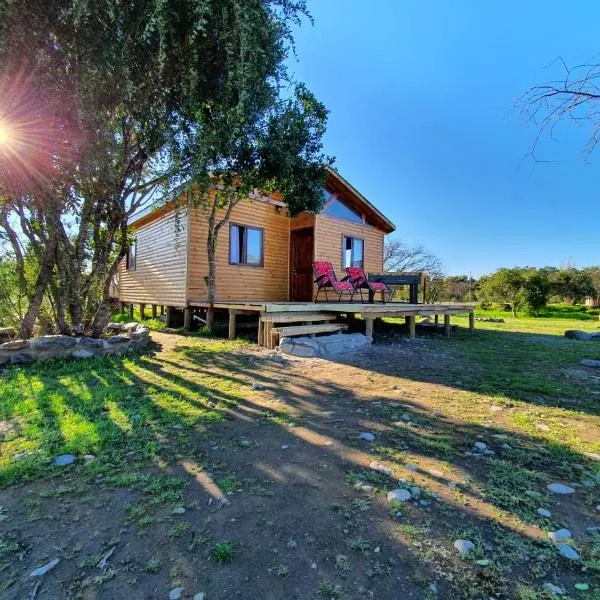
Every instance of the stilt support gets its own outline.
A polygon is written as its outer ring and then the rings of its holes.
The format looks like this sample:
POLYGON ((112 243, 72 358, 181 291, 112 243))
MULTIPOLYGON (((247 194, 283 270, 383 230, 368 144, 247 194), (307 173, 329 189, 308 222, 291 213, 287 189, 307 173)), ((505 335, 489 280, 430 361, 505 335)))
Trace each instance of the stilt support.
POLYGON ((364 320, 366 321, 365 331, 365 335, 372 340, 373 338, 373 330, 374 320, 372 317, 368 317, 364 320))
POLYGON ((473 332, 475 328, 475 322, 474 313, 472 310, 469 314, 469 328, 470 332, 473 332))
POLYGON ((151 311, 152 319, 156 319, 157 317, 157 306, 156 304, 152 304, 151 307, 151 311))
POLYGON ((130 321, 133 321, 134 315, 134 306, 131 302, 128 307, 128 317, 130 321))
POLYGON ((445 314, 444 317, 444 333, 448 338, 451 334, 450 314, 445 314))
POLYGON ((140 319, 141 321, 145 320, 145 305, 144 303, 140 303, 139 306, 140 319))
POLYGON ((192 320, 193 312, 191 308, 185 308, 184 313, 184 330, 186 331, 190 331, 192 327, 192 320))
POLYGON ((170 306, 166 306, 166 326, 169 328, 173 327, 174 323, 174 308, 170 306))
POLYGON ((236 335, 236 319, 237 311, 229 309, 229 320, 228 339, 231 340, 235 339, 236 335))
POLYGON ((409 337, 412 339, 416 337, 416 317, 414 316, 407 316, 406 319, 409 333, 409 337))

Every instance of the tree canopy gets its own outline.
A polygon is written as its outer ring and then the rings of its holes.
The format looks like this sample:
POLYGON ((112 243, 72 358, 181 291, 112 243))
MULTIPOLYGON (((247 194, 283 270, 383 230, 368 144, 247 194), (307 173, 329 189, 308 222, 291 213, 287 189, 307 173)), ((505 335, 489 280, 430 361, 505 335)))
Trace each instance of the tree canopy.
POLYGON ((329 159, 321 153, 327 113, 324 107, 304 85, 290 80, 284 62, 293 47, 292 28, 308 15, 304 0, 192 0, 174 3, 155 0, 139 2, 76 0, 0 0, 0 235, 5 254, 14 261, 20 294, 25 296, 27 307, 21 319, 21 335, 30 336, 43 303, 48 304, 55 330, 65 333, 87 331, 97 336, 109 319, 108 292, 118 264, 129 248, 128 221, 132 214, 160 196, 167 200, 194 184, 193 201, 204 206, 211 226, 208 253, 232 207, 254 190, 279 190, 292 213, 321 208, 321 186, 329 159), (217 181, 218 194, 209 194, 217 181))

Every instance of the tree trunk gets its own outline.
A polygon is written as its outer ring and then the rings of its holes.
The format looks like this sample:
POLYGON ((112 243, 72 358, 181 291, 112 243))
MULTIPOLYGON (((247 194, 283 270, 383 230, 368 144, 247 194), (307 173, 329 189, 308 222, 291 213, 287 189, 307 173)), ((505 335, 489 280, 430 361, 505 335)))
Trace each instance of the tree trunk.
POLYGON ((40 266, 40 270, 36 282, 33 293, 30 298, 29 306, 21 324, 20 335, 21 339, 29 339, 32 335, 36 320, 54 267, 56 247, 57 242, 55 238, 49 242, 45 250, 40 266))
POLYGON ((211 332, 214 324, 214 312, 213 305, 215 301, 216 293, 216 251, 218 236, 218 228, 216 231, 213 223, 209 222, 209 228, 207 242, 208 266, 208 277, 207 281, 209 306, 207 310, 206 328, 211 332))

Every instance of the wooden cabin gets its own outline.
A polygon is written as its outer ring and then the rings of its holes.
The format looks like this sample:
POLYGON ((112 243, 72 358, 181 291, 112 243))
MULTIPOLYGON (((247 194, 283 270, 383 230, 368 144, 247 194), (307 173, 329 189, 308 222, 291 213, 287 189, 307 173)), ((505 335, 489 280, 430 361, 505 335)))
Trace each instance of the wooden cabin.
MULTIPOLYGON (((344 266, 362 266, 366 272, 383 272, 383 254, 384 236, 395 229, 394 224, 334 170, 330 170, 324 191, 326 200, 322 211, 319 215, 303 214, 290 219, 283 202, 275 197, 257 197, 240 203, 234 207, 230 220, 220 231, 216 256, 217 266, 216 302, 265 301, 311 301, 314 296, 312 264, 313 259, 330 260, 339 276, 344 276, 344 266)), ((206 306, 208 295, 207 220, 202 208, 175 208, 166 206, 132 218, 131 229, 135 240, 129 254, 120 264, 118 282, 118 298, 122 303, 170 307, 180 309, 206 306)))

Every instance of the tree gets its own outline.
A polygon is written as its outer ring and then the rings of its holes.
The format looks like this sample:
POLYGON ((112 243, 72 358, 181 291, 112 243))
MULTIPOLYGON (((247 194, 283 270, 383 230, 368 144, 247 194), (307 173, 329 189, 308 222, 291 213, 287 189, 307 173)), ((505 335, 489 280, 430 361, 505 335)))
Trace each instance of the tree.
POLYGON ((490 301, 504 303, 510 306, 510 309, 516 318, 517 312, 525 303, 525 296, 523 292, 525 278, 521 269, 509 269, 503 268, 488 277, 481 283, 480 287, 482 295, 490 301))
POLYGON ((580 271, 574 268, 556 270, 551 277, 552 293, 560 298, 573 304, 581 303, 585 298, 594 294, 595 290, 591 274, 586 271, 580 271))
POLYGON ((533 270, 527 274, 523 284, 523 294, 524 300, 530 310, 535 313, 546 307, 550 296, 551 285, 548 277, 544 271, 540 271, 533 270))
MULTIPOLYGON (((205 206, 210 224, 208 257, 233 206, 251 191, 279 189, 292 212, 318 210, 326 157, 321 155, 321 140, 326 120, 326 109, 301 85, 290 86, 284 64, 293 43, 290 27, 306 14, 305 0, 192 0, 174 5, 157 0, 129 4, 114 0, 98 3, 91 0, 0 0, 0 228, 14 257, 21 294, 26 294, 28 307, 21 324, 21 336, 30 337, 43 300, 49 298, 57 331, 67 333, 85 331, 98 336, 109 318, 108 291, 118 265, 129 249, 128 218, 160 195, 167 200, 186 188, 196 203, 205 206), (24 255, 28 254, 36 267, 33 281, 26 280, 24 255)), ((214 263, 208 281, 214 298, 214 263)))
POLYGON ((442 264, 438 257, 428 251, 422 246, 409 247, 399 239, 388 239, 385 240, 383 262, 385 270, 393 272, 401 271, 408 272, 423 272, 429 274, 438 274, 443 272, 442 264))
POLYGON ((534 143, 532 153, 535 154, 539 142, 543 134, 547 133, 552 136, 557 125, 565 120, 572 121, 579 125, 587 125, 590 129, 590 136, 585 148, 587 152, 593 151, 598 143, 600 130, 600 64, 583 64, 570 68, 560 56, 556 61, 562 68, 562 76, 556 81, 534 86, 527 90, 518 101, 517 105, 527 117, 534 121, 539 127, 534 143))
POLYGON ((591 294, 592 299, 593 298, 595 306, 600 306, 600 266, 592 266, 585 269, 584 268, 584 272, 587 273, 590 278, 591 283, 593 290, 593 294, 591 294))

